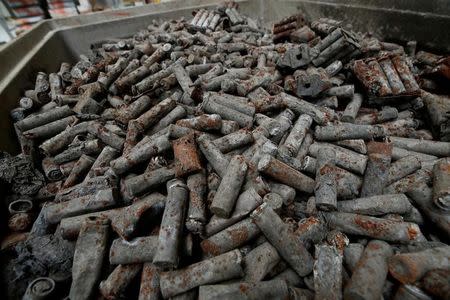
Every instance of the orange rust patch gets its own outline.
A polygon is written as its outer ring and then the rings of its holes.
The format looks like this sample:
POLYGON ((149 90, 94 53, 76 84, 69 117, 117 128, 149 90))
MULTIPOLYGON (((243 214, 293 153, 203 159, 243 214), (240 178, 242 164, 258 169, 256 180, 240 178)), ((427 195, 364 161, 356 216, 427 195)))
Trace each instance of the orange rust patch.
POLYGON ((248 289, 248 288, 245 284, 241 284, 240 283, 239 288, 242 293, 247 293, 248 289))
POLYGON ((314 217, 310 217, 305 220, 306 221, 300 222, 298 223, 298 227, 296 231, 296 233, 301 234, 305 232, 312 226, 316 224, 319 224, 319 219, 314 217))
POLYGON ((200 243, 201 247, 204 253, 209 254, 216 255, 220 254, 221 250, 219 246, 209 240, 205 240, 200 243))
POLYGON ((410 240, 414 240, 416 239, 418 235, 418 231, 411 226, 408 226, 408 236, 410 240))
POLYGON ((383 223, 377 223, 372 221, 368 219, 366 220, 360 217, 361 216, 356 216, 354 220, 357 225, 366 230, 371 234, 377 236, 379 236, 385 228, 383 227, 385 227, 383 223))
POLYGON ((439 166, 440 170, 446 173, 449 173, 450 175, 450 163, 448 164, 439 164, 439 166))
POLYGON ((231 238, 233 242, 233 243, 241 245, 242 244, 247 241, 248 237, 248 232, 245 227, 240 229, 235 230, 231 232, 230 231, 231 238))
POLYGON ((417 264, 416 257, 411 257, 411 255, 406 254, 399 254, 401 255, 396 255, 391 258, 389 262, 389 271, 393 277, 402 283, 411 283, 416 281, 420 275, 420 271, 417 268, 417 264))
POLYGON ((178 139, 173 142, 173 149, 175 160, 175 172, 177 177, 185 175, 194 172, 201 171, 202 167, 198 150, 195 140, 194 136, 195 135, 191 134, 178 139))
POLYGON ((392 155, 392 149, 393 147, 391 143, 387 143, 371 141, 372 142, 367 143, 367 152, 370 153, 378 153, 383 155, 390 156, 392 155))

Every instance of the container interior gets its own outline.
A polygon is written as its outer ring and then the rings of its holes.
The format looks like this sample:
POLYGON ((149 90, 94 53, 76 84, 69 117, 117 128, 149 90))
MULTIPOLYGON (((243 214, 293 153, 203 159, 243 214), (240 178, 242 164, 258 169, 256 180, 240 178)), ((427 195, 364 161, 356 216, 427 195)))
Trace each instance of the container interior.
MULTIPOLYGON (((42 22, 29 32, 12 43, 0 50, 0 102, 0 149, 17 154, 18 148, 8 111, 17 106, 17 101, 25 89, 32 88, 37 71, 52 72, 57 70, 62 62, 76 62, 80 54, 89 52, 91 43, 110 38, 127 37, 145 27, 155 18, 171 19, 182 17, 191 18, 193 9, 204 7, 214 7, 219 1, 203 0, 191 0, 165 3, 104 12, 42 22)), ((268 27, 274 21, 298 12, 303 13, 307 19, 313 20, 322 17, 328 17, 338 19, 358 30, 371 32, 376 36, 391 41, 404 42, 410 40, 418 41, 419 46, 445 52, 450 52, 450 36, 444 28, 450 28, 450 7, 447 0, 435 0, 431 1, 411 0, 392 1, 386 0, 324 0, 320 1, 294 0, 277 1, 261 0, 238 1, 241 12, 259 20, 268 27)))

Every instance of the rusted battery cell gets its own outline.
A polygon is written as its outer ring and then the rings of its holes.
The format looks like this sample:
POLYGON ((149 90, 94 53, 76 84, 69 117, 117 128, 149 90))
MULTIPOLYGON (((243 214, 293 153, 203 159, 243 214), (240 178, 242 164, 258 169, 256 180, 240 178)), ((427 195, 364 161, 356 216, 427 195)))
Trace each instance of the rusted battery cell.
POLYGON ((30 116, 16 123, 17 127, 22 131, 29 130, 46 124, 51 122, 56 121, 74 114, 74 112, 67 106, 63 106, 53 109, 55 110, 48 111, 38 114, 30 116))
POLYGON ((253 124, 253 120, 252 116, 250 116, 237 110, 223 104, 213 99, 214 95, 209 93, 205 93, 203 97, 202 107, 206 112, 220 115, 223 119, 237 122, 241 127, 249 127, 253 124))
POLYGON ((155 125, 148 133, 152 134, 156 133, 165 128, 171 124, 182 118, 186 116, 186 110, 181 106, 177 106, 172 110, 155 125))
POLYGON ((388 57, 383 57, 379 59, 378 60, 378 64, 379 63, 382 69, 385 74, 394 95, 395 95, 404 93, 406 90, 390 58, 388 57))
POLYGON ((439 247, 425 250, 420 252, 397 254, 390 258, 389 263, 389 271, 392 276, 403 283, 412 283, 422 278, 428 271, 439 268, 449 268, 449 246, 445 247, 439 247))
POLYGON ((251 217, 261 230, 262 232, 273 246, 276 247, 281 257, 288 262, 291 267, 301 276, 305 276, 311 272, 313 267, 313 259, 302 243, 297 237, 295 233, 290 229, 272 209, 267 203, 264 203, 256 209, 251 215, 251 217))
POLYGON ((323 141, 335 141, 351 139, 362 139, 367 140, 384 137, 386 134, 384 128, 378 125, 359 125, 348 123, 344 123, 336 125, 331 125, 316 127, 314 134, 316 139, 323 141))
POLYGON ((145 143, 141 143, 140 147, 137 146, 131 149, 128 154, 122 156, 112 161, 111 161, 110 165, 114 172, 119 175, 124 173, 134 166, 138 164, 146 161, 152 157, 163 152, 167 150, 172 146, 166 136, 162 136, 153 140, 149 140, 145 143))
POLYGON ((343 254, 336 247, 327 245, 316 245, 315 252, 315 261, 313 270, 315 294, 316 299, 342 299, 342 267, 343 254))
POLYGON ((279 152, 285 155, 290 156, 296 156, 303 141, 303 139, 306 134, 307 129, 311 126, 313 120, 309 115, 303 114, 298 119, 294 125, 291 131, 282 146, 280 146, 279 152))
MULTIPOLYGON (((137 132, 142 132, 150 127, 155 124, 172 110, 176 105, 176 101, 171 98, 167 98, 151 108, 136 119, 134 124, 137 132)), ((128 125, 131 126, 131 124, 128 125)))
MULTIPOLYGON (((117 178, 109 173, 105 175, 91 178, 88 178, 84 181, 74 186, 65 189, 59 190, 55 197, 55 203, 64 202, 75 198, 94 194, 100 190, 112 188, 117 188, 117 178)), ((74 164, 70 164, 68 168, 72 168, 74 164)))
POLYGON ((234 207, 244 180, 247 169, 248 168, 243 156, 237 155, 232 158, 229 163, 226 171, 218 188, 212 203, 211 202, 210 210, 217 216, 225 218, 230 216, 234 207))
POLYGON ((331 44, 323 43, 328 37, 323 40, 320 44, 320 48, 317 48, 317 44, 315 49, 321 51, 312 61, 315 67, 320 66, 328 61, 333 61, 336 59, 341 59, 360 47, 355 38, 352 34, 340 28, 338 28, 328 35, 336 38, 329 41, 331 44))
POLYGON ((62 131, 68 126, 76 124, 79 119, 74 116, 69 116, 58 120, 54 121, 31 129, 23 132, 23 136, 28 139, 45 139, 54 136, 62 131))
POLYGON ((107 299, 116 299, 124 296, 123 294, 134 278, 138 275, 142 268, 142 265, 138 264, 130 264, 126 265, 118 265, 108 277, 108 278, 100 283, 99 288, 101 295, 107 299))
POLYGON ((432 189, 424 182, 416 183, 408 189, 407 194, 418 208, 426 217, 430 221, 448 237, 450 236, 450 217, 447 211, 445 209, 444 211, 435 205, 432 198, 432 189))
POLYGON ((187 135, 187 136, 180 138, 176 140, 172 143, 175 160, 175 176, 180 177, 193 173, 200 171, 202 167, 200 160, 199 151, 195 139, 194 135, 187 135))
POLYGON ((151 98, 145 95, 140 97, 127 106, 125 107, 121 107, 121 108, 117 110, 116 117, 115 119, 124 124, 127 124, 129 121, 138 117, 143 113, 148 110, 149 107, 153 104, 154 104, 154 101, 150 99, 151 98))
POLYGON ((116 233, 124 239, 130 239, 134 234, 138 227, 139 222, 143 216, 157 216, 163 213, 165 202, 165 196, 158 193, 153 193, 138 200, 134 203, 125 207, 102 211, 63 219, 60 224, 60 230, 63 237, 67 239, 73 239, 77 237, 81 226, 84 220, 89 217, 102 217, 111 220, 111 226, 116 233))
POLYGON ((223 178, 226 172, 227 167, 229 163, 229 161, 225 156, 213 143, 208 137, 207 135, 203 134, 197 138, 198 145, 203 154, 211 165, 212 165, 217 174, 223 178))
POLYGON ((243 258, 239 250, 234 250, 215 257, 193 264, 183 269, 161 273, 160 278, 160 282, 161 292, 164 298, 172 297, 199 286, 210 284, 227 280, 242 276, 243 272, 241 265, 243 258))
POLYGON ((321 243, 324 239, 328 231, 324 222, 322 218, 316 217, 311 216, 303 219, 298 222, 298 226, 294 232, 298 235, 299 240, 302 241, 306 248, 310 249, 313 244, 321 243))
POLYGON ((382 97, 392 94, 392 91, 390 86, 381 69, 381 68, 376 60, 369 60, 367 63, 362 60, 357 60, 353 63, 352 70, 353 72, 368 92, 368 93, 372 95, 376 95, 382 97))
POLYGON ((328 148, 334 151, 336 156, 336 165, 350 171, 360 174, 364 174, 366 168, 367 162, 367 157, 350 150, 328 143, 323 143, 315 142, 309 146, 309 151, 310 155, 317 157, 320 149, 323 148, 328 148))
POLYGON ((348 271, 349 270, 352 274, 356 267, 363 253, 364 249, 364 245, 363 245, 359 243, 349 243, 344 249, 344 263, 348 271))
POLYGON ((269 155, 263 155, 258 164, 258 170, 263 173, 268 175, 278 181, 282 183, 292 187, 300 191, 303 191, 308 193, 312 193, 314 188, 314 181, 310 178, 269 155))
POLYGON ((392 120, 397 119, 398 115, 398 111, 396 108, 390 107, 383 107, 383 109, 377 113, 367 114, 361 116, 356 118, 354 123, 357 124, 368 125, 377 124, 392 120))
POLYGON ((439 137, 441 141, 450 142, 450 129, 448 119, 446 116, 450 110, 450 106, 448 101, 446 97, 429 93, 422 90, 421 96, 425 105, 427 112, 428 117, 431 122, 431 128, 436 137, 439 137))
POLYGON ((419 86, 407 63, 406 62, 404 57, 399 56, 395 56, 391 58, 391 60, 404 86, 407 93, 415 93, 419 91, 419 86))
POLYGON ((341 121, 345 122, 354 123, 359 110, 362 104, 363 100, 363 95, 358 93, 355 93, 352 98, 350 102, 347 105, 345 109, 341 118, 341 121))
POLYGON ((348 149, 353 150, 356 152, 363 154, 367 154, 367 148, 365 143, 364 140, 360 139, 352 139, 348 140, 344 140, 335 142, 336 145, 341 146, 348 149))
POLYGON ((68 127, 60 133, 47 140, 42 143, 39 147, 46 155, 54 155, 60 152, 71 143, 75 136, 82 134, 87 132, 88 126, 91 124, 88 122, 84 122, 68 127))
POLYGON ((328 110, 322 107, 319 107, 313 104, 293 96, 289 95, 285 93, 280 93, 280 97, 283 99, 287 106, 289 108, 297 114, 307 114, 311 116, 313 120, 319 124, 325 124, 331 120, 335 117, 331 110, 328 110))
POLYGON ((415 186, 419 184, 426 183, 424 184, 431 183, 432 179, 432 175, 430 171, 423 168, 399 180, 384 188, 384 193, 404 193, 406 192, 415 186))
MULTIPOLYGON (((112 243, 109 252, 109 260, 110 264, 115 265, 121 264, 122 265, 152 262, 158 246, 158 235, 151 235, 149 236, 144 236, 135 238, 127 241, 121 238, 115 239, 112 243)), ((192 245, 189 244, 193 242, 186 236, 180 244, 180 253, 183 257, 192 256, 192 245)))
POLYGON ((263 201, 261 197, 253 187, 251 187, 246 190, 240 194, 236 202, 233 212, 229 218, 222 218, 215 215, 212 216, 209 221, 205 228, 205 235, 210 236, 228 227, 245 218, 252 211, 261 204, 263 201))
POLYGON ((443 158, 436 163, 433 168, 433 201, 437 207, 444 211, 450 211, 450 189, 449 185, 450 179, 450 158, 443 158))
POLYGON ((129 241, 123 240, 122 238, 116 239, 112 242, 109 253, 109 260, 111 264, 115 265, 120 264, 124 265, 131 264, 143 263, 148 262, 152 262, 155 255, 158 244, 158 236, 154 236, 138 237, 129 241))
POLYGON ((377 239, 388 241, 406 242, 413 241, 422 241, 425 239, 417 224, 406 222, 400 222, 379 218, 356 214, 340 212, 327 212, 325 217, 330 226, 347 234, 360 235, 371 237, 377 239))
POLYGON ((46 218, 51 224, 55 224, 60 222, 64 218, 71 217, 101 210, 104 210, 111 207, 115 205, 118 197, 117 189, 109 189, 101 190, 91 195, 84 196, 77 198, 64 202, 58 203, 54 203, 50 205, 46 208, 45 214, 46 218))
POLYGON ((199 131, 203 131, 218 130, 221 128, 222 122, 221 116, 217 114, 207 115, 209 114, 204 114, 197 117, 192 118, 188 119, 182 119, 177 121, 175 125, 191 128, 199 131))
POLYGON ((189 203, 187 212, 186 221, 185 225, 188 230, 194 233, 203 234, 204 230, 204 225, 207 221, 206 212, 206 198, 207 188, 206 175, 204 171, 201 171, 197 173, 190 175, 187 179, 187 184, 189 191, 189 203))
POLYGON ((249 252, 244 258, 244 281, 249 282, 255 282, 262 281, 265 277, 275 265, 279 263, 281 259, 276 249, 269 242, 264 242, 249 252))
POLYGON ((295 189, 287 185, 269 181, 268 183, 269 185, 270 191, 277 194, 281 196, 285 205, 291 204, 294 200, 296 195, 296 193, 295 189))
POLYGON ((388 174, 388 179, 385 185, 389 185, 407 176, 421 168, 421 161, 417 157, 413 156, 408 156, 399 159, 392 163, 389 169, 388 174))
POLYGON ((412 151, 418 152, 430 155, 434 155, 440 157, 445 157, 450 156, 450 143, 437 141, 422 140, 409 138, 399 137, 391 137, 390 139, 394 147, 397 147, 412 151))
POLYGON ((107 249, 107 243, 109 235, 109 220, 102 218, 92 217, 86 219, 81 228, 80 233, 75 248, 72 269, 72 281, 69 295, 70 299, 87 299, 93 296, 100 278, 104 259, 107 249))
POLYGON ((382 294, 384 285, 388 271, 388 259, 393 255, 393 251, 389 244, 385 242, 376 240, 372 240, 367 245, 359 261, 354 270, 350 280, 347 284, 344 290, 344 299, 353 299, 357 298, 372 299, 378 299, 382 294))
POLYGON ((363 184, 361 191, 361 196, 364 197, 381 194, 388 180, 390 164, 391 160, 392 152, 392 144, 388 143, 384 143, 376 142, 372 141, 367 144, 368 156, 369 157, 364 177, 363 184))
POLYGON ((164 56, 172 50, 172 44, 164 44, 163 46, 158 48, 143 62, 142 66, 138 67, 124 76, 120 76, 109 89, 112 93, 116 94, 120 91, 124 90, 148 76, 157 72, 154 67, 158 65, 157 63, 161 61, 164 56))
POLYGON ((186 205, 188 194, 188 187, 180 180, 174 179, 167 182, 167 187, 168 193, 166 205, 161 223, 158 241, 158 246, 152 263, 164 269, 173 268, 177 266, 179 261, 179 252, 180 242, 182 235, 182 230, 184 226, 186 205))
POLYGON ((114 159, 119 155, 119 151, 109 146, 105 146, 102 151, 98 156, 90 169, 88 173, 87 178, 104 175, 105 171, 109 168, 110 162, 114 159))
POLYGON ((162 296, 160 290, 159 279, 159 275, 160 271, 158 267, 155 266, 151 263, 144 263, 143 266, 141 278, 140 283, 139 297, 137 298, 140 300, 154 300, 161 299, 162 296))
POLYGON ((338 202, 337 207, 338 211, 343 212, 353 213, 376 216, 390 213, 405 214, 411 212, 412 206, 405 194, 386 194, 384 195, 379 195, 338 202))
POLYGON ((79 145, 75 145, 60 153, 56 155, 53 159, 55 163, 60 164, 78 159, 84 154, 87 155, 94 155, 101 152, 103 146, 99 140, 96 139, 92 140, 86 140, 85 142, 81 142, 79 145))
POLYGON ((82 155, 78 161, 75 164, 69 175, 62 186, 62 188, 67 188, 72 186, 82 181, 95 161, 93 158, 86 155, 82 155))
POLYGON ((246 129, 242 129, 214 140, 213 143, 221 152, 226 153, 231 151, 245 146, 250 143, 254 142, 254 138, 250 131, 246 129))
POLYGON ((314 188, 315 196, 315 200, 316 206, 318 210, 330 211, 337 210, 337 184, 335 168, 336 154, 334 150, 330 148, 323 148, 318 150, 316 169, 315 190, 314 188))
POLYGON ((261 232, 259 228, 249 217, 211 236, 207 239, 203 240, 200 244, 204 254, 211 256, 216 256, 220 254, 224 253, 237 248, 245 244, 255 237, 261 232))

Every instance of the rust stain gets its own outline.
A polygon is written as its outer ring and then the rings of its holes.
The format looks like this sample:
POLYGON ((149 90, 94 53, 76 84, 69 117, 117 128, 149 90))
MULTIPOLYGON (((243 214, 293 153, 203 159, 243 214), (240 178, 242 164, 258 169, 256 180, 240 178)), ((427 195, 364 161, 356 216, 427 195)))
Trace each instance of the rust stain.
POLYGON ((408 226, 408 236, 409 240, 415 240, 417 238, 418 234, 419 234, 417 230, 411 226, 408 226))
POLYGON ((186 175, 191 173, 200 171, 202 168, 200 157, 197 145, 195 139, 194 134, 189 134, 189 135, 182 137, 178 139, 173 142, 173 149, 175 160, 175 175, 178 177, 186 175))
POLYGON ((399 254, 401 255, 396 255, 392 257, 389 263, 389 271, 393 277, 402 283, 410 283, 415 282, 421 271, 417 269, 417 264, 416 257, 412 257, 411 255, 403 255, 399 254))
POLYGON ((209 240, 205 240, 201 242, 201 247, 204 253, 208 254, 217 255, 221 253, 221 250, 219 246, 209 240))
POLYGON ((354 220, 356 224, 365 230, 367 230, 371 235, 378 236, 382 235, 384 230, 386 230, 385 225, 387 224, 382 223, 378 223, 374 222, 369 219, 365 219, 360 217, 361 216, 356 216, 354 220))
POLYGON ((320 223, 319 219, 315 217, 310 217, 298 223, 298 227, 296 231, 296 234, 302 235, 301 234, 306 232, 313 226, 320 223))
POLYGON ((248 232, 246 228, 239 228, 229 233, 234 244, 241 245, 247 241, 248 239, 248 232))
POLYGON ((239 286, 239 290, 243 293, 246 294, 248 290, 248 286, 246 284, 242 284, 242 282, 239 286))

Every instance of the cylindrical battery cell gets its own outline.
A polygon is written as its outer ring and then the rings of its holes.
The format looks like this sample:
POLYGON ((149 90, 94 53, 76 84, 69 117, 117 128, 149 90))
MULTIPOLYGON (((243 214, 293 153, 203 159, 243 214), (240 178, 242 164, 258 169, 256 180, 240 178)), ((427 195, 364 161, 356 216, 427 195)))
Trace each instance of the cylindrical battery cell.
POLYGON ((241 265, 243 258, 239 250, 234 250, 215 257, 198 262, 183 269, 161 273, 160 282, 161 292, 164 298, 169 298, 187 291, 199 286, 228 280, 242 276, 243 272, 241 265))
POLYGON ((298 190, 303 192, 312 193, 314 188, 314 180, 287 165, 280 161, 274 158, 269 155, 264 155, 260 160, 258 164, 258 170, 263 173, 268 175, 278 181, 282 183, 292 187, 298 190))
POLYGON ((267 203, 264 203, 251 214, 251 217, 258 226, 269 241, 274 247, 276 247, 281 257, 301 276, 305 276, 311 272, 313 267, 313 259, 302 243, 295 234, 289 227, 289 225, 285 224, 267 203))
POLYGON ((204 254, 209 255, 215 256, 237 248, 245 244, 255 237, 261 232, 259 228, 250 218, 247 218, 217 233, 206 239, 201 242, 201 247, 204 254))
POLYGON ((167 183, 168 194, 165 208, 161 224, 158 241, 158 245, 153 262, 157 266, 159 266, 165 269, 176 267, 178 264, 180 243, 185 220, 185 212, 187 204, 188 188, 181 180, 173 179, 167 183))
POLYGON ((361 196, 364 197, 382 194, 385 186, 388 179, 392 153, 392 144, 388 143, 384 143, 376 142, 372 141, 367 144, 368 156, 369 157, 363 181, 361 192, 361 196))
POLYGON ((439 268, 450 268, 450 246, 446 246, 442 247, 433 248, 418 252, 397 254, 391 257, 389 261, 389 272, 394 278, 403 283, 413 283, 422 278, 428 271, 439 268))
POLYGON ((385 283, 388 270, 388 259, 393 255, 393 251, 389 244, 385 242, 376 240, 371 240, 364 250, 362 256, 354 270, 352 275, 344 290, 344 299, 379 299, 382 295, 384 283, 385 283))
POLYGON ((396 242, 422 241, 425 239, 418 225, 414 223, 396 221, 357 214, 338 212, 330 212, 325 214, 325 217, 330 226, 347 234, 360 235, 382 240, 396 242))
POLYGON ((243 156, 239 155, 233 157, 230 162, 218 188, 212 203, 210 209, 214 214, 220 217, 229 217, 235 205, 236 199, 237 199, 247 171, 247 165, 244 160, 243 156))

